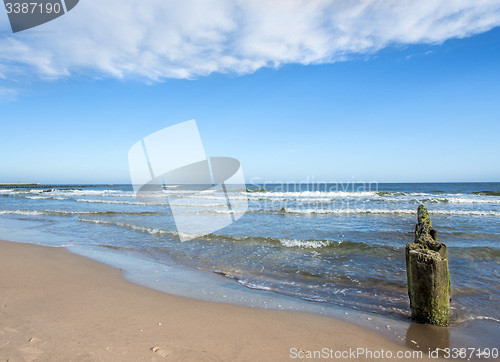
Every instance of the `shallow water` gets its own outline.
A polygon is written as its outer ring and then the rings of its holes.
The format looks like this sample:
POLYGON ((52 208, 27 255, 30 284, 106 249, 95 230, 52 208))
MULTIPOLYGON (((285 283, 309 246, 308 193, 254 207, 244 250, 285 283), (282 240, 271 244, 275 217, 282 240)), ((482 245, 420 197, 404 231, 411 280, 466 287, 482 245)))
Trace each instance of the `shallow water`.
MULTIPOLYGON (((138 263, 170 263, 222 274, 249 288, 275 292, 288 297, 312 301, 325 306, 341 306, 390 317, 397 320, 406 320, 409 316, 404 259, 404 246, 413 239, 417 205, 424 204, 428 209, 439 239, 448 245, 450 273, 452 286, 452 320, 455 325, 475 320, 488 320, 500 324, 498 307, 500 300, 500 183, 428 184, 372 184, 330 184, 248 185, 248 190, 237 190, 236 198, 243 202, 248 198, 249 210, 242 218, 228 227, 208 235, 183 242, 179 240, 170 207, 162 202, 146 205, 136 201, 130 185, 49 186, 40 188, 0 188, 0 237, 57 246, 71 246, 82 251, 106 250, 125 255, 138 263)), ((207 191, 197 198, 204 206, 184 204, 185 212, 195 217, 202 215, 222 216, 228 211, 221 207, 226 195, 216 191, 207 191)), ((172 187, 165 190, 167 195, 178 196, 183 192, 178 188, 172 187)))

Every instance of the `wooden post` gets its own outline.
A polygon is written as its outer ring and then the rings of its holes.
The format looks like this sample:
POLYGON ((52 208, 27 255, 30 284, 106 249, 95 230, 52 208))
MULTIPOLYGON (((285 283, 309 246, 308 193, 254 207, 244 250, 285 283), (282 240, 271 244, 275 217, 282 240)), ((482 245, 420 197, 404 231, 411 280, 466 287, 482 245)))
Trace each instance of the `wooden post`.
POLYGON ((412 244, 407 244, 405 249, 408 287, 408 292, 410 300, 412 319, 418 322, 442 326, 449 325, 450 291, 450 281, 448 268, 447 251, 446 245, 437 241, 437 232, 433 229, 428 212, 424 206, 420 205, 418 208, 418 221, 415 231, 415 242, 412 244))

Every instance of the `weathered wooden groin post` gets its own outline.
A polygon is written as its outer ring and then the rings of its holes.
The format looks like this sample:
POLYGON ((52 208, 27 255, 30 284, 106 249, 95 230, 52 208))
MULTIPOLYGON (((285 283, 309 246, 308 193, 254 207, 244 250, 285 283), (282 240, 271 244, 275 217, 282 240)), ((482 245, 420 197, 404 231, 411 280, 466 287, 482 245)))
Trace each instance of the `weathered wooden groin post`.
POLYGON ((427 209, 422 204, 418 208, 418 221, 415 231, 415 240, 413 244, 407 244, 405 249, 408 289, 411 309, 412 319, 418 322, 442 326, 449 325, 450 291, 450 283, 446 245, 437 241, 437 232, 433 229, 427 209))

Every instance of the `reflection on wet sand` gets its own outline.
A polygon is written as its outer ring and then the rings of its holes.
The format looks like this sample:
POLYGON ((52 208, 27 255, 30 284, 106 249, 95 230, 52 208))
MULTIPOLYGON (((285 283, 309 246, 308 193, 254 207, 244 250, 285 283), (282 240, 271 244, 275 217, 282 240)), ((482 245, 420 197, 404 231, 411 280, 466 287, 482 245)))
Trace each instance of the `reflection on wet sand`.
MULTIPOLYGON (((435 351, 438 347, 441 351, 446 348, 450 348, 450 332, 448 327, 441 327, 425 324, 421 324, 411 323, 406 334, 406 346, 413 349, 422 350, 426 354, 430 351, 435 351)), ((439 356, 442 357, 444 352, 438 351, 439 356)))

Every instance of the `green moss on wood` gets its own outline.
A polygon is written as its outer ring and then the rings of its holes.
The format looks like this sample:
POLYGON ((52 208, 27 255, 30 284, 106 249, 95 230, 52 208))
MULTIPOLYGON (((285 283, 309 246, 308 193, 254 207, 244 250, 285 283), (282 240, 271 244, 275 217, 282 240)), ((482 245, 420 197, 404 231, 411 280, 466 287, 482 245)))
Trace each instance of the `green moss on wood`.
POLYGON ((450 290, 450 282, 447 255, 447 248, 445 244, 437 242, 437 233, 432 227, 429 214, 424 206, 420 205, 417 212, 417 223, 415 231, 415 243, 406 245, 405 252, 407 271, 408 291, 413 319, 418 322, 427 323, 443 326, 449 324, 450 290))

